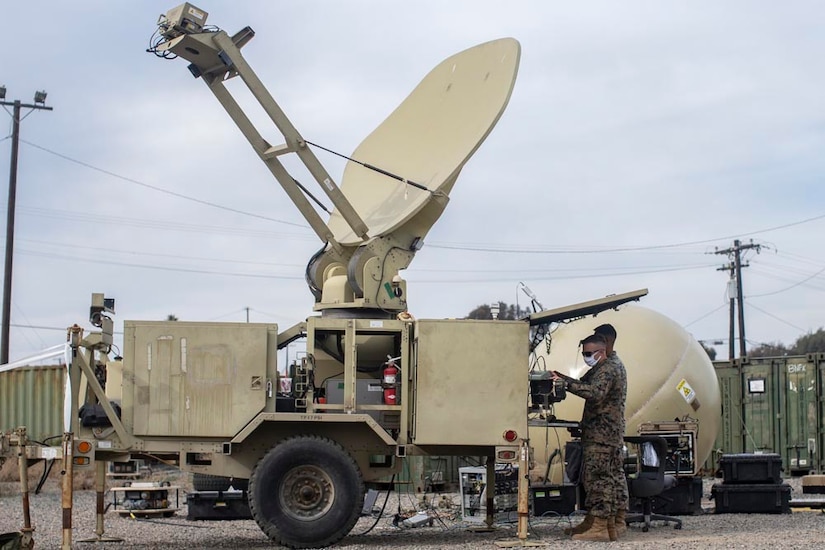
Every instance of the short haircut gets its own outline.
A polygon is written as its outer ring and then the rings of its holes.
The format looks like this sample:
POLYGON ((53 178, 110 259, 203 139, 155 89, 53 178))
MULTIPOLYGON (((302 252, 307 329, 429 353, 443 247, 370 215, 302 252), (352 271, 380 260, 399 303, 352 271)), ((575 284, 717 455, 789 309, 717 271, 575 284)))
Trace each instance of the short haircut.
POLYGON ((602 324, 594 329, 594 334, 602 335, 602 336, 611 338, 615 340, 617 336, 616 329, 610 324, 602 324))
POLYGON ((607 343, 605 337, 600 334, 593 334, 588 336, 580 341, 580 345, 591 344, 596 344, 601 346, 606 347, 607 343))

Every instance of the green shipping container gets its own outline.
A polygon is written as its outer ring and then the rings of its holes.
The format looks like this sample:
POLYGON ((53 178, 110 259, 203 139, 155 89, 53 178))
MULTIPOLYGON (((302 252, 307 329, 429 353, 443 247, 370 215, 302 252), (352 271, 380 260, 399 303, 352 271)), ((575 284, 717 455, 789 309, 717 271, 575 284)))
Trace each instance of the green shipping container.
POLYGON ((722 420, 714 449, 706 468, 714 471, 720 454, 760 452, 776 453, 781 456, 785 475, 800 475, 825 472, 825 418, 824 390, 825 386, 825 354, 820 353, 797 356, 749 359, 714 363, 719 382, 722 401, 722 420))
MULTIPOLYGON (((36 367, 24 367, 0 373, 0 432, 7 432, 25 425, 29 438, 40 442, 51 436, 60 436, 63 432, 63 415, 65 366, 59 365, 36 367)), ((59 444, 59 440, 49 442, 53 444, 59 444)))

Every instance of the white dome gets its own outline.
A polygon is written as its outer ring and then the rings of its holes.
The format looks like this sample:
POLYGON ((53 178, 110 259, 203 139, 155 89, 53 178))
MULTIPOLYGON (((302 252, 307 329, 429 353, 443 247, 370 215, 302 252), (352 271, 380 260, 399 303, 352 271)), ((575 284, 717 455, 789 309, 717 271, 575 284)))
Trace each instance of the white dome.
MULTIPOLYGON (((626 435, 637 435, 641 423, 651 421, 671 421, 688 417, 699 422, 697 453, 698 465, 704 463, 713 448, 721 419, 721 401, 718 382, 712 363, 703 348, 686 330, 669 318, 655 311, 633 304, 559 326, 553 333, 549 353, 545 342, 536 347, 535 369, 554 370, 578 378, 588 369, 581 357, 578 342, 590 334, 597 325, 611 323, 618 333, 614 348, 626 367, 628 382, 626 409, 626 435), (683 380, 693 390, 694 396, 690 404, 685 397, 683 380)), ((530 429, 531 444, 535 450, 536 470, 543 477, 548 454, 571 438, 566 429, 548 430, 541 427, 530 429)), ((566 420, 580 420, 584 402, 582 398, 569 394, 565 400, 555 405, 555 417, 566 420)), ((560 461, 554 460, 551 478, 557 482, 561 481, 560 461)))

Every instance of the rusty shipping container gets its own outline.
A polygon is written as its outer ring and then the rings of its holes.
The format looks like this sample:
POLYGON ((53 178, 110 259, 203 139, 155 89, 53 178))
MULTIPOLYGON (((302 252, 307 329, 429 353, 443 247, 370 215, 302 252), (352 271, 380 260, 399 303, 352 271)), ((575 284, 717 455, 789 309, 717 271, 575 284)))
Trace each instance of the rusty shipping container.
MULTIPOLYGON (((51 436, 60 436, 63 432, 63 418, 64 384, 66 368, 62 365, 24 367, 0 373, 0 431, 4 432, 26 425, 28 437, 40 442, 51 436)), ((49 443, 54 444, 59 443, 58 439, 49 443)))

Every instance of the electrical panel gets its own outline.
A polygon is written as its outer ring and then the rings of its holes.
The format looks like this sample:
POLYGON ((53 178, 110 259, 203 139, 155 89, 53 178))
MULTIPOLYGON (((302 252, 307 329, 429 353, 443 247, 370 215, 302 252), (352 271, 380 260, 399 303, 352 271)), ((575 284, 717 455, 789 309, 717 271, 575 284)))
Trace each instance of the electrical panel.
MULTIPOLYGON (((459 467, 462 518, 466 521, 481 522, 485 521, 487 514, 486 502, 488 489, 487 480, 487 469, 485 465, 481 467, 459 467)), ((510 464, 497 464, 494 487, 494 522, 501 522, 516 521, 518 506, 518 467, 510 464)))
POLYGON ((667 422, 644 422, 639 429, 639 435, 654 435, 662 437, 667 441, 668 448, 665 473, 677 477, 690 477, 698 474, 697 451, 698 422, 692 421, 669 421, 667 422))

